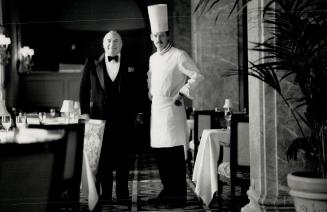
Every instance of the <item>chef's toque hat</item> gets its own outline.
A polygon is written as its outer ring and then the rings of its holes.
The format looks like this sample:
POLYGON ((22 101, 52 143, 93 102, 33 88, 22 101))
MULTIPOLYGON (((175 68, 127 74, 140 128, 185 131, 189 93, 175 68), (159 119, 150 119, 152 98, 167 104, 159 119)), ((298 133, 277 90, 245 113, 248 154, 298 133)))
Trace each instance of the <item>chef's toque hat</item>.
POLYGON ((167 5, 165 4, 158 4, 154 5, 148 6, 148 12, 150 21, 151 31, 152 33, 163 32, 168 31, 168 24, 167 5))

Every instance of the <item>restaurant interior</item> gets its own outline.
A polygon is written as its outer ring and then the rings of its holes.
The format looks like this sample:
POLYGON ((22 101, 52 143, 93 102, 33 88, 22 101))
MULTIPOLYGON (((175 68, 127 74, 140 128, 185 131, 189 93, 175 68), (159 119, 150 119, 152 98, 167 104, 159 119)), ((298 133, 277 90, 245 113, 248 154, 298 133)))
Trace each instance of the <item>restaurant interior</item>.
MULTIPOLYGON (((290 172, 305 170, 309 168, 303 160, 290 160, 285 153, 292 140, 301 136, 297 122, 279 94, 267 84, 249 74, 250 61, 259 61, 264 53, 252 50, 254 43, 269 38, 268 23, 263 21, 262 15, 257 8, 261 8, 269 1, 187 0, 48 0, 0 0, 0 116, 10 115, 13 121, 6 127, 5 120, 1 118, 0 143, 0 211, 193 211, 240 211, 245 212, 268 211, 300 211, 296 207, 288 185, 288 176, 290 172), (137 73, 140 98, 138 102, 143 109, 143 121, 132 131, 133 141, 127 148, 131 149, 129 179, 130 198, 127 203, 121 204, 114 202, 98 206, 100 192, 95 183, 95 179, 105 124, 104 120, 80 120, 79 94, 84 65, 87 58, 98 58, 103 52, 102 39, 109 30, 117 30, 123 39, 123 54, 137 61, 140 68, 137 73), (149 203, 149 198, 157 196, 161 189, 159 174, 150 145, 150 130, 151 102, 148 97, 147 74, 149 67, 149 58, 156 50, 150 38, 151 33, 147 7, 156 4, 168 4, 169 34, 174 47, 182 49, 192 57, 204 78, 199 85, 194 99, 184 99, 187 121, 188 138, 185 147, 185 165, 187 172, 187 202, 183 207, 174 208, 149 203), (24 126, 19 126, 22 115, 24 126)), ((301 95, 290 80, 282 85, 292 97, 301 95)), ((322 202, 327 203, 326 192, 322 202)))

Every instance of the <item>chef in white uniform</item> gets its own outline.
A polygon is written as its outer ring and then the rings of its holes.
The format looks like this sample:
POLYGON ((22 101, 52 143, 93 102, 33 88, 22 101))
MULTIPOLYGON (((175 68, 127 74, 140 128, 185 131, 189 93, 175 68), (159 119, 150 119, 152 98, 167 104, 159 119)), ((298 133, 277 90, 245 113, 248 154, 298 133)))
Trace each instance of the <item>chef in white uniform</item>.
POLYGON ((195 64, 190 57, 185 51, 173 47, 169 39, 167 8, 166 4, 153 5, 148 7, 151 29, 151 39, 158 51, 150 56, 148 76, 149 96, 152 100, 151 111, 151 146, 156 154, 161 181, 163 185, 163 189, 157 198, 150 199, 150 201, 160 203, 166 203, 173 207, 180 207, 185 205, 186 197, 186 177, 184 149, 187 139, 186 115, 183 100, 183 96, 193 99, 195 90, 199 83, 203 78, 195 64))

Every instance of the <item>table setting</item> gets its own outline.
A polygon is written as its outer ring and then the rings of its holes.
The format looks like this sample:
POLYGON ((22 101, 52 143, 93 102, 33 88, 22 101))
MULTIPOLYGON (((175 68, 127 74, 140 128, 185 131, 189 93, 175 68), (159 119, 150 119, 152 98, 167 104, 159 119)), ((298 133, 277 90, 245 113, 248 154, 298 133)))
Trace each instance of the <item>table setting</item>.
POLYGON ((58 134, 53 134, 49 133, 49 130, 34 128, 28 128, 29 125, 66 125, 75 124, 81 122, 85 124, 84 136, 83 157, 81 184, 81 192, 85 194, 88 198, 88 205, 90 210, 93 210, 98 200, 98 193, 101 191, 97 191, 95 184, 95 178, 99 161, 101 150, 105 124, 105 120, 87 119, 82 119, 79 102, 71 100, 64 100, 61 109, 57 113, 56 109, 50 109, 49 112, 41 112, 25 113, 21 112, 14 118, 8 113, 1 116, 1 121, 2 129, 0 129, 0 143, 6 143, 10 142, 23 143, 44 141, 45 137, 50 140, 57 139, 54 137, 58 134))
MULTIPOLYGON (((231 114, 232 103, 230 99, 225 99, 224 108, 226 124, 226 128, 216 129, 204 129, 202 133, 200 142, 197 153, 193 172, 192 181, 194 181, 196 185, 195 188, 195 192, 203 201, 207 205, 209 205, 212 199, 215 192, 218 191, 218 178, 217 173, 218 169, 217 165, 220 152, 220 145, 222 144, 225 148, 229 148, 230 142, 230 126, 231 114)), ((224 155, 224 158, 228 158, 228 156, 224 155)))

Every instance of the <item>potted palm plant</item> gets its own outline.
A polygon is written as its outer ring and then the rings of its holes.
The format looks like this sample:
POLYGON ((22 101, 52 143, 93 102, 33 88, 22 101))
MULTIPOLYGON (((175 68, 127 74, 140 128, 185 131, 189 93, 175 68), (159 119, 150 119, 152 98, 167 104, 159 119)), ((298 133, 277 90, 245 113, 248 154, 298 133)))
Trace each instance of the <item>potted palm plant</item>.
MULTIPOLYGON (((297 211, 327 211, 327 98, 327 6, 325 2, 321 0, 269 0, 262 10, 264 15, 264 20, 267 24, 271 33, 270 37, 259 43, 255 43, 253 50, 264 52, 263 56, 257 61, 249 61, 249 70, 248 74, 270 85, 280 96, 289 109, 295 120, 301 134, 301 136, 293 141, 286 152, 288 159, 297 159, 299 151, 303 153, 304 157, 312 166, 312 172, 300 172, 289 174, 287 178, 290 193, 294 198, 295 207, 297 211), (301 96, 294 98, 287 96, 287 92, 283 91, 282 85, 286 81, 294 81, 301 96), (305 129, 310 129, 307 134, 305 129)), ((196 7, 196 10, 203 10, 212 8, 221 0, 200 0, 196 7)), ((236 0, 233 8, 231 12, 237 8, 237 5, 243 0, 236 0)), ((245 0, 246 4, 249 0, 245 0)))

